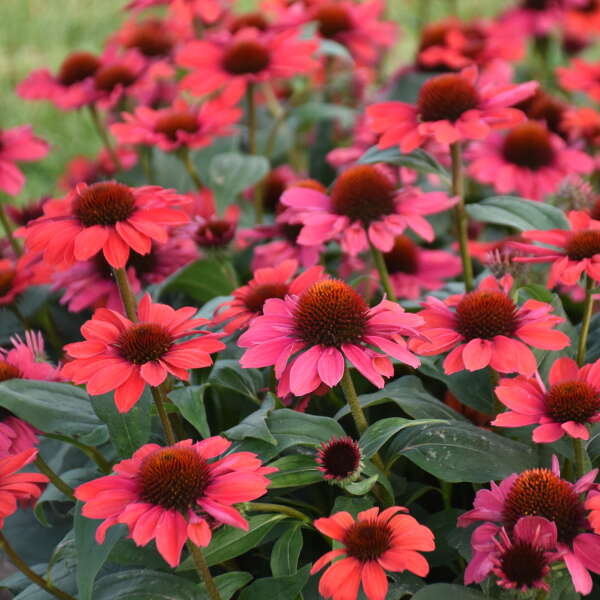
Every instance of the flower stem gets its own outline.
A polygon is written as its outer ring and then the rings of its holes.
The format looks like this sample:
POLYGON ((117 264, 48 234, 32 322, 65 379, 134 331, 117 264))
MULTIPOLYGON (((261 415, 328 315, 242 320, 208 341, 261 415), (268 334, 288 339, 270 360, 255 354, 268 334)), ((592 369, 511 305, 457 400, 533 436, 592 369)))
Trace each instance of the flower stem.
POLYGON ((245 510, 251 512, 274 512, 283 514, 311 525, 312 520, 305 514, 293 508, 284 505, 268 503, 247 502, 242 505, 245 510))
POLYGON ((458 203, 455 207, 455 221, 458 239, 463 270, 463 277, 466 291, 469 292, 473 290, 473 268, 471 259, 468 248, 467 218, 464 201, 464 178, 461 147, 460 142, 455 142, 450 145, 452 164, 452 194, 458 197, 458 203))
POLYGON ((222 600, 207 563, 200 548, 188 540, 188 548, 192 557, 198 572, 207 589, 208 595, 211 600, 222 600))
MULTIPOLYGON (((257 114, 256 105, 255 88, 253 83, 249 83, 246 91, 247 109, 248 150, 251 155, 257 155, 257 141, 256 137, 257 131, 257 114)), ((262 224, 264 219, 263 194, 263 186, 262 182, 258 182, 254 187, 254 198, 255 224, 262 224)))
POLYGON ((572 438, 572 444, 574 452, 575 461, 575 479, 579 479, 584 476, 586 472, 585 467, 586 450, 584 448, 582 439, 578 438, 572 438))
POLYGON ((369 241, 370 250, 376 267, 379 274, 381 284, 389 300, 393 302, 397 302, 397 298, 394 291, 384 257, 381 251, 373 245, 373 243, 369 241))
POLYGON ((129 284, 127 273, 124 268, 113 268, 114 275, 118 286, 127 317, 133 322, 137 322, 137 302, 129 284))
POLYGON ((33 582, 48 593, 61 600, 75 600, 73 596, 56 587, 51 583, 48 582, 30 568, 15 551, 1 531, 0 532, 0 546, 14 566, 33 582))
POLYGON ((14 252, 17 257, 21 257, 23 253, 22 249, 17 239, 14 237, 12 228, 9 221, 3 205, 0 201, 0 222, 5 232, 9 242, 14 252))
POLYGON ((594 280, 588 275, 586 275, 585 297, 584 304, 584 310, 581 327, 578 347, 577 362, 580 367, 584 364, 585 360, 586 349, 594 302, 593 295, 594 280))
POLYGON ((164 394, 161 387, 151 387, 151 391, 162 425, 164 431, 169 445, 174 445, 177 440, 175 435, 168 415, 164 406, 164 394))
POLYGON ((93 124, 106 150, 114 164, 116 170, 121 172, 122 168, 120 160, 113 146, 105 128, 101 121, 100 117, 96 108, 94 105, 90 105, 89 108, 93 124))
POLYGON ((188 147, 181 147, 177 153, 177 155, 180 159, 190 177, 194 183, 198 190, 200 190, 204 187, 201 179, 195 167, 192 162, 190 156, 188 147))
POLYGON ((42 473, 48 477, 52 484, 71 500, 75 500, 73 489, 66 483, 59 476, 46 462, 38 452, 35 461, 35 465, 42 473))
POLYGON ((45 433, 44 436, 50 439, 55 439, 70 444, 79 449, 97 464, 101 471, 107 474, 111 472, 111 465, 104 457, 96 447, 87 445, 71 437, 58 434, 51 434, 45 433))

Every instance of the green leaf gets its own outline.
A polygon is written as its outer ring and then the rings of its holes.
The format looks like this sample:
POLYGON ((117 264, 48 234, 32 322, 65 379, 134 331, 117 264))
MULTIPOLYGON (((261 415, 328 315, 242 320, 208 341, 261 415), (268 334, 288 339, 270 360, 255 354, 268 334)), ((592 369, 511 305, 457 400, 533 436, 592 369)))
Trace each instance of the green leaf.
POLYGON ((327 39, 321 39, 319 47, 317 51, 317 56, 330 56, 343 59, 350 63, 354 63, 353 57, 345 46, 333 40, 327 39))
POLYGON ((462 482, 485 483, 537 466, 537 453, 529 446, 467 423, 454 421, 425 424, 407 428, 397 434, 387 450, 390 457, 404 456, 429 473, 442 480, 450 482, 462 482))
POLYGON ((427 586, 418 591, 412 598, 412 600, 440 600, 441 597, 445 600, 480 600, 486 598, 482 593, 474 589, 452 584, 439 583, 427 586))
POLYGON ((209 386, 207 383, 202 385, 181 387, 172 391, 168 395, 169 400, 177 407, 181 414, 200 434, 204 438, 211 437, 210 429, 208 424, 204 398, 205 391, 209 386))
POLYGON ((113 393, 105 394, 91 397, 92 408, 98 417, 107 425, 111 440, 116 448, 119 457, 128 458, 143 445, 148 442, 151 431, 151 413, 150 408, 152 403, 151 394, 147 386, 139 400, 127 413, 120 413, 115 404, 113 393))
POLYGON ((78 501, 75 510, 74 521, 75 543, 78 556, 76 571, 76 577, 79 594, 79 600, 92 600, 92 593, 94 581, 98 573, 106 561, 111 551, 116 544, 127 532, 127 527, 123 525, 113 526, 107 530, 105 540, 102 545, 97 543, 95 537, 97 528, 101 524, 102 520, 91 519, 81 516, 82 503, 78 501))
POLYGON ((350 108, 337 104, 326 103, 314 101, 303 104, 295 109, 293 114, 301 126, 306 126, 311 125, 320 120, 337 121, 342 128, 346 129, 350 129, 356 118, 356 111, 350 108))
POLYGON ((293 523, 277 540, 274 545, 271 554, 270 564, 272 573, 274 577, 278 577, 295 574, 298 569, 298 562, 303 543, 303 537, 300 523, 293 523))
POLYGON ((273 436, 268 427, 267 422, 269 414, 274 409, 274 398, 269 394, 264 401, 260 409, 250 414, 237 425, 224 432, 225 436, 233 440, 243 440, 247 438, 258 439, 273 445, 277 445, 277 441, 273 436))
POLYGON ((384 163, 407 167, 421 173, 438 175, 446 182, 450 182, 450 176, 448 172, 435 158, 425 151, 421 149, 414 150, 413 152, 406 154, 401 153, 398 147, 394 147, 383 150, 377 146, 373 146, 366 151, 361 157, 358 162, 360 164, 365 164, 384 163))
MULTIPOLYGON (((416 419, 432 418, 437 419, 464 420, 464 417, 424 390, 421 380, 417 377, 410 375, 395 380, 389 383, 382 389, 376 392, 359 396, 360 405, 364 408, 390 402, 394 402, 407 414, 416 419)), ((350 408, 346 405, 334 415, 337 420, 350 413, 350 408)))
POLYGON ((75 438, 88 445, 100 445, 108 440, 108 431, 106 427, 99 419, 92 409, 88 395, 84 390, 66 383, 20 379, 12 379, 0 383, 0 405, 25 421, 45 432, 65 435, 75 438))
POLYGON ((379 478, 379 475, 374 475, 369 478, 345 484, 343 487, 349 493, 356 496, 363 496, 369 492, 375 484, 379 478))
MULTIPOLYGON (((286 516, 280 513, 264 514, 251 516, 247 519, 250 527, 248 531, 225 525, 216 530, 213 534, 210 545, 204 551, 205 558, 209 566, 215 565, 236 557, 258 546, 262 540, 273 527, 286 516)), ((179 566, 178 571, 195 570, 194 562, 189 557, 179 566)))
POLYGON ((338 496, 335 501, 331 514, 344 511, 347 512, 356 518, 358 513, 373 507, 373 501, 368 497, 356 497, 338 496))
POLYGON ((467 204, 466 209, 470 217, 479 221, 510 227, 521 231, 530 230, 569 229, 569 224, 562 210, 549 204, 512 196, 495 196, 474 204, 467 204))
POLYGON ((258 599, 281 600, 295 600, 300 592, 301 592, 309 577, 311 565, 308 564, 294 574, 285 576, 278 577, 264 578, 256 580, 241 593, 239 600, 254 600, 258 599))
POLYGON ((321 472, 317 470, 314 456, 308 456, 297 454, 282 457, 268 466, 278 468, 279 471, 268 476, 272 480, 269 489, 273 489, 289 487, 300 487, 324 481, 321 472))
POLYGON ((245 369, 241 367, 238 360, 230 359, 221 359, 216 361, 210 373, 209 382, 213 385, 225 389, 229 389, 247 397, 254 401, 260 401, 259 391, 264 385, 263 377, 261 371, 257 369, 245 369))
POLYGON ((331 418, 302 413, 288 409, 279 409, 271 412, 267 421, 269 429, 276 440, 280 451, 292 446, 299 445, 315 446, 334 437, 342 437, 346 435, 343 429, 338 422, 331 418))
POLYGON ((216 296, 227 296, 232 291, 234 286, 228 277, 228 273, 222 264, 218 261, 210 259, 201 259, 185 267, 176 274, 163 289, 163 291, 172 290, 181 292, 200 303, 204 303, 212 299, 216 296))

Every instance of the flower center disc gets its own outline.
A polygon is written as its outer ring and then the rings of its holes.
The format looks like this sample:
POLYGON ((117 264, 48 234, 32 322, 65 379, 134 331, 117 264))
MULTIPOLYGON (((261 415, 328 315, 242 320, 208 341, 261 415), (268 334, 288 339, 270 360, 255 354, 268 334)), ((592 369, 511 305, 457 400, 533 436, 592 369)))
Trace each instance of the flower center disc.
POLYGON ((164 56, 168 54, 173 47, 174 41, 160 21, 152 19, 137 25, 131 36, 124 45, 128 48, 136 48, 144 55, 149 57, 164 56))
POLYGON ((320 457, 322 466, 325 470, 325 474, 335 479, 340 480, 346 479, 355 473, 360 465, 361 456, 360 451, 356 442, 350 438, 348 437, 330 441, 320 452, 320 457))
POLYGON ((141 489, 141 496, 144 501, 168 509, 175 509, 182 511, 194 505, 196 500, 201 496, 210 481, 210 469, 208 463, 203 459, 191 448, 179 447, 170 447, 155 451, 143 459, 138 476, 141 489))
POLYGON ((502 292, 491 290, 478 290, 466 294, 457 306, 456 313, 456 326, 459 333, 463 335, 466 340, 478 339, 491 339, 499 335, 511 337, 517 328, 516 313, 516 307, 509 297, 502 292))
POLYGON ((550 417, 557 422, 562 423, 569 421, 573 421, 577 423, 587 423, 600 409, 600 398, 598 393, 592 386, 585 382, 577 381, 554 384, 548 391, 545 397, 545 402, 547 411, 550 417))
POLYGON ((541 516, 556 523, 559 541, 569 544, 579 532, 585 521, 585 512, 579 497, 568 482, 561 479, 548 469, 532 469, 523 472, 515 481, 505 500, 502 518, 505 526, 510 532, 519 519, 524 516, 541 516))
POLYGON ((273 298, 283 299, 288 292, 289 286, 284 283, 274 283, 270 284, 266 284, 254 287, 244 299, 244 304, 248 310, 254 313, 261 313, 266 300, 273 298))
POLYGON ((119 85, 127 87, 134 83, 136 79, 136 76, 127 66, 120 64, 107 66, 98 70, 95 76, 95 84, 98 89, 107 92, 111 92, 119 85))
POLYGON ((5 295, 11 290, 16 274, 15 270, 11 269, 8 269, 0 271, 0 297, 5 295))
POLYGON ((587 258, 591 258, 597 254, 600 254, 600 231, 591 230, 587 230, 574 233, 569 240, 566 246, 566 251, 569 258, 576 261, 582 260, 587 258))
POLYGON ((245 28, 253 28, 262 31, 267 31, 269 27, 269 23, 263 15, 259 13, 248 13, 250 14, 243 15, 235 19, 229 28, 231 33, 235 33, 245 28))
POLYGON ((271 60, 269 51, 267 47, 261 43, 255 40, 243 40, 237 42, 227 49, 223 57, 222 66, 228 72, 234 75, 256 74, 266 69, 269 65, 271 60))
POLYGON ((154 128, 155 132, 164 134, 168 138, 173 141, 177 141, 177 131, 183 131, 189 133, 195 133, 199 128, 197 117, 192 113, 188 111, 179 111, 166 114, 158 119, 154 128))
POLYGON ((366 562, 379 559, 391 546, 392 532, 388 524, 372 520, 357 521, 349 528, 344 537, 343 542, 346 548, 348 555, 355 558, 361 562, 366 562))
POLYGON ((479 97, 475 88, 461 76, 456 74, 444 74, 430 79, 423 84, 420 90, 417 102, 417 110, 422 121, 434 122, 444 120, 455 122, 468 110, 475 109, 479 103, 479 97))
POLYGON ((94 75, 100 66, 100 62, 98 58, 92 54, 87 52, 78 52, 70 55, 65 59, 61 66, 57 77, 60 83, 65 86, 69 86, 74 84, 94 75))
POLYGON ((517 584, 517 588, 521 588, 522 586, 531 587, 545 576, 547 563, 544 551, 540 548, 535 547, 528 543, 522 542, 516 542, 501 555, 500 560, 501 569, 506 579, 512 583, 517 584))
POLYGON ((3 360, 0 359, 0 382, 22 377, 21 371, 16 367, 3 360))
POLYGON ((345 7, 331 3, 323 6, 316 11, 315 19, 318 23, 318 30, 321 36, 328 38, 332 38, 339 34, 352 30, 354 26, 351 16, 345 7))
POLYGON ((73 213, 86 228, 97 225, 104 226, 113 226, 118 222, 127 220, 134 213, 135 198, 128 186, 113 182, 99 182, 84 188, 76 197, 73 203, 73 213))
POLYGON ((174 341, 172 335, 164 328, 160 325, 152 323, 135 324, 128 329, 122 332, 116 344, 120 352, 121 356, 131 363, 140 365, 157 360, 163 356, 172 346, 174 341))
POLYGON ((516 127, 511 130, 505 137, 502 148, 502 154, 507 161, 518 166, 526 168, 535 171, 552 164, 555 156, 555 152, 552 146, 551 141, 550 134, 544 126, 534 121, 530 121, 516 127))
POLYGON ((367 323, 368 306, 359 294, 347 284, 338 280, 325 280, 316 283, 311 286, 300 296, 295 313, 295 323, 297 334, 309 345, 321 345, 329 347, 339 347, 347 343, 352 344, 360 341, 364 333, 367 323))
POLYGON ((418 247, 408 236, 401 235, 396 237, 392 250, 384 254, 384 259, 387 267, 390 274, 396 273, 413 274, 417 273, 419 265, 418 260, 418 247))
POLYGON ((393 213, 395 208, 394 197, 394 185, 388 178, 374 167, 369 165, 358 165, 348 169, 337 178, 331 193, 331 200, 335 213, 346 216, 352 221, 360 221, 364 226, 368 226, 371 222, 379 220, 384 216, 393 213))

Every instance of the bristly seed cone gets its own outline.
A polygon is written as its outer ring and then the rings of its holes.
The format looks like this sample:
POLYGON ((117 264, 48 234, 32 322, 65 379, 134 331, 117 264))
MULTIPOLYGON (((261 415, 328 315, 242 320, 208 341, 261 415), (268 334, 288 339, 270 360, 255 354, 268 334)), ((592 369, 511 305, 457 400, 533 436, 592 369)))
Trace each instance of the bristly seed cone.
POLYGON ((493 290, 476 290, 465 295, 456 308, 456 329, 467 340, 478 339, 491 339, 498 336, 512 337, 518 326, 516 314, 517 308, 510 298, 502 292, 493 290))

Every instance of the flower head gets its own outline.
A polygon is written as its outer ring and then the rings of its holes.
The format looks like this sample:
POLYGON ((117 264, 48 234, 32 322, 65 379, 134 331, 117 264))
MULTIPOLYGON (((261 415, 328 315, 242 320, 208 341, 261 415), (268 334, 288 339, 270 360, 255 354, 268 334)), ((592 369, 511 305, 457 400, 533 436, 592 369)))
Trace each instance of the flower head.
POLYGON ((153 240, 162 243, 168 240, 167 226, 187 223, 188 217, 179 208, 184 199, 173 191, 154 186, 134 188, 112 181, 89 184, 80 184, 64 198, 50 201, 45 206, 45 216, 30 223, 23 233, 28 249, 34 252, 43 252, 46 263, 65 269, 77 261, 87 260, 102 251, 110 266, 120 269, 126 265, 131 249, 143 255, 150 252, 153 240))
POLYGON ((294 260, 286 260, 276 267, 272 268, 268 267, 255 270, 253 278, 247 284, 236 289, 233 293, 233 299, 223 303, 216 308, 214 320, 216 324, 226 323, 224 329, 225 333, 232 333, 248 326, 252 319, 262 314, 265 302, 271 298, 283 299, 289 294, 300 295, 307 287, 324 278, 324 270, 322 266, 314 266, 294 278, 299 264, 294 260))
POLYGON ((41 332, 25 331, 25 341, 18 335, 11 337, 12 349, 6 349, 0 348, 0 381, 16 378, 45 381, 63 381, 58 368, 47 362, 43 337, 41 332))
POLYGON ((32 283, 32 278, 31 271, 26 264, 26 260, 22 258, 17 261, 10 259, 0 259, 0 306, 4 306, 12 304, 19 295, 32 283))
POLYGON ((323 383, 331 387, 337 385, 343 376, 346 358, 374 385, 381 388, 384 384, 383 376, 390 377, 393 373, 393 367, 388 355, 414 367, 421 363, 409 350, 401 335, 420 335, 417 330, 423 322, 419 316, 407 313, 397 304, 384 299, 377 306, 370 308, 359 294, 347 284, 339 280, 326 279, 314 283, 298 295, 286 295, 284 299, 272 298, 264 302, 262 315, 255 318, 238 341, 239 346, 247 349, 239 362, 246 368, 275 365, 275 376, 279 380, 278 395, 285 396, 290 392, 297 396, 311 393, 323 383), (376 351, 371 347, 382 349, 383 353, 376 351))
POLYGON ((344 483, 355 481, 360 475, 362 468, 362 453, 357 442, 351 438, 347 437, 334 438, 322 443, 320 448, 318 449, 316 461, 318 465, 317 469, 323 473, 323 477, 333 483, 344 483))
POLYGON ((586 515, 585 499, 580 495, 589 493, 597 474, 597 469, 589 472, 573 484, 561 478, 558 462, 554 456, 552 469, 537 468, 510 475, 498 485, 492 482, 490 490, 484 489, 477 492, 474 503, 474 508, 459 517, 458 526, 465 527, 475 522, 484 521, 474 532, 483 535, 496 535, 503 526, 510 537, 521 517, 532 516, 543 517, 556 525, 557 547, 571 575, 576 591, 587 594, 592 590, 592 580, 588 570, 600 574, 600 535, 590 533, 590 524, 586 515))
POLYGON ((594 167, 594 161, 589 155, 566 145, 565 141, 541 123, 532 120, 512 128, 506 135, 494 134, 484 141, 474 144, 467 153, 470 161, 468 172, 473 178, 483 183, 489 183, 501 194, 516 192, 529 199, 540 201, 550 194, 556 193, 564 179, 569 175, 577 173, 590 173, 594 167))
POLYGON ((600 421, 600 361, 579 368, 574 360, 564 357, 556 360, 549 371, 549 388, 546 387, 540 377, 530 378, 519 376, 513 379, 502 379, 495 391, 498 397, 510 410, 498 415, 492 425, 500 427, 516 427, 528 425, 539 425, 533 430, 532 438, 535 443, 551 443, 563 437, 565 433, 574 438, 589 439, 589 433, 586 424, 600 421))
POLYGON ((450 296, 444 301, 429 296, 423 304, 425 308, 418 314, 426 320, 422 333, 429 340, 411 339, 411 349, 422 355, 435 355, 451 350, 444 362, 444 373, 450 374, 463 370, 475 371, 490 366, 502 373, 519 373, 532 376, 537 366, 535 357, 529 346, 551 350, 559 350, 569 345, 571 341, 565 333, 552 329, 565 319, 551 314, 552 305, 534 300, 529 300, 519 308, 509 296, 513 281, 511 276, 505 276, 499 282, 492 276, 488 276, 474 292, 450 296))
POLYGON ((567 90, 583 92, 596 102, 600 101, 600 62, 591 63, 581 59, 575 58, 569 67, 558 67, 557 72, 558 78, 561 86, 567 90))
POLYGON ((402 152, 409 152, 422 145, 431 138, 443 145, 466 139, 484 139, 492 129, 511 127, 525 120, 525 116, 521 111, 511 107, 532 95, 539 84, 532 81, 517 85, 500 84, 494 80, 493 71, 479 75, 476 67, 471 66, 458 73, 445 74, 433 77, 425 82, 420 89, 416 105, 393 101, 373 105, 367 108, 367 116, 373 131, 382 135, 378 146, 383 149, 399 145, 402 152))
POLYGON ((320 532, 341 543, 342 547, 328 552, 316 561, 311 570, 313 574, 338 557, 343 557, 331 565, 322 576, 319 583, 319 592, 324 598, 336 600, 356 600, 361 585, 368 600, 384 600, 388 590, 386 571, 399 572, 407 570, 421 577, 426 576, 429 570, 428 562, 419 552, 435 550, 434 537, 430 529, 418 523, 404 507, 394 506, 381 511, 375 507, 359 513, 356 520, 347 512, 338 512, 327 518, 319 518, 313 523, 320 532))
POLYGON ((136 49, 148 59, 158 59, 170 56, 176 44, 177 37, 183 33, 177 30, 174 23, 154 17, 150 17, 140 21, 132 20, 125 22, 115 36, 115 40, 123 47, 127 49, 136 49))
POLYGON ((161 447, 155 444, 146 444, 136 451, 130 459, 124 460, 113 467, 114 473, 79 486, 75 492, 76 497, 84 503, 82 514, 88 518, 105 520, 96 531, 96 541, 103 543, 107 528, 122 522, 128 526, 130 536, 138 546, 143 546, 155 538, 158 551, 173 568, 179 564, 182 548, 188 538, 197 546, 207 546, 211 539, 211 524, 224 524, 247 530, 248 523, 233 505, 237 503, 251 501, 265 494, 269 480, 265 477, 278 469, 263 466, 255 454, 248 452, 235 452, 218 459, 232 444, 226 439, 216 436, 197 443, 185 440, 168 447, 161 447))
POLYGON ((455 200, 440 192, 421 192, 418 188, 407 187, 397 192, 394 181, 384 172, 373 165, 356 165, 343 172, 334 183, 329 194, 310 188, 298 186, 291 187, 282 196, 282 203, 297 211, 297 218, 304 225, 298 238, 300 244, 312 246, 334 239, 340 240, 343 251, 354 256, 369 248, 369 242, 384 253, 393 249, 395 236, 410 228, 430 242, 434 236, 434 231, 423 215, 445 211, 455 204, 455 200))
POLYGON ((100 395, 115 389, 115 402, 120 412, 126 412, 138 401, 146 384, 156 387, 164 381, 169 373, 185 381, 189 380, 189 369, 206 367, 212 364, 210 354, 221 350, 225 347, 217 335, 195 330, 198 326, 206 324, 208 320, 192 318, 198 310, 190 306, 174 310, 170 306, 152 302, 147 293, 141 300, 138 310, 138 322, 133 322, 113 310, 101 308, 80 328, 85 341, 65 345, 65 350, 73 359, 63 367, 62 374, 79 385, 85 382, 89 395, 100 395), (180 339, 198 334, 203 335, 184 341, 180 339))

